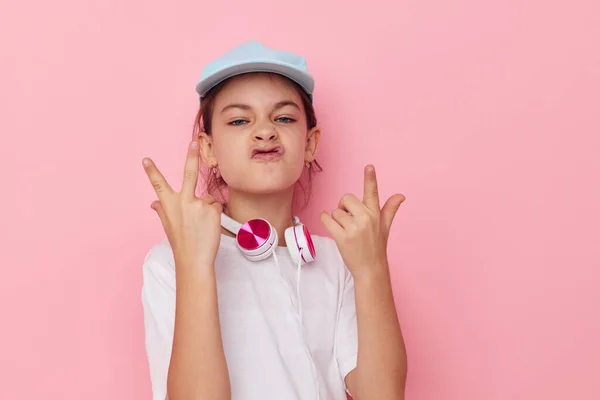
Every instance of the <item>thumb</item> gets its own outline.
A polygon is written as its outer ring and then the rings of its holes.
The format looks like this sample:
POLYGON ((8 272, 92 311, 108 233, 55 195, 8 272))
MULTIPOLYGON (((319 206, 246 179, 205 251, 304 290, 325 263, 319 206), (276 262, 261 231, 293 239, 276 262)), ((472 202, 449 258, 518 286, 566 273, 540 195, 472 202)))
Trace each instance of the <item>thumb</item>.
POLYGON ((397 211, 405 198, 402 194, 395 194, 387 200, 381 210, 381 220, 383 223, 386 232, 390 231, 393 220, 397 211))
POLYGON ((164 210, 160 201, 156 200, 151 203, 151 207, 158 215, 161 221, 162 225, 166 228, 166 216, 164 210))
POLYGON ((343 228, 335 221, 331 215, 324 211, 322 211, 320 215, 320 219, 322 224, 337 244, 338 239, 342 237, 343 233, 343 228))

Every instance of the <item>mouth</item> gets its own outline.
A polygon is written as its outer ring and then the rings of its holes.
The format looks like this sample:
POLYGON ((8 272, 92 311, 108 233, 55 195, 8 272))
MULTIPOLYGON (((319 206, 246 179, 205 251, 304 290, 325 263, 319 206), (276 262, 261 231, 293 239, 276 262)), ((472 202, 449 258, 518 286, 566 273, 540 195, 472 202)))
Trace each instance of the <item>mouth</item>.
POLYGON ((283 149, 281 145, 275 145, 277 146, 265 147, 258 147, 253 149, 251 158, 257 160, 267 161, 271 161, 276 160, 282 157, 283 153, 283 149))

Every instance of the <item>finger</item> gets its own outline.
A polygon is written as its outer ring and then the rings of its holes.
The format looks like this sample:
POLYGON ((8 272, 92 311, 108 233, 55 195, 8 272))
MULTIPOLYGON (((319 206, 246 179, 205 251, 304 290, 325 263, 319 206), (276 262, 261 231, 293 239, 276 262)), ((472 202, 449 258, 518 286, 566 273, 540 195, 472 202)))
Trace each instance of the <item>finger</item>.
POLYGON ((331 217, 341 226, 345 229, 347 229, 353 222, 353 217, 347 213, 347 212, 339 208, 334 210, 331 214, 331 217))
POLYGON ((195 192, 197 185, 198 178, 199 160, 199 144, 197 140, 193 140, 190 144, 188 148, 187 156, 185 165, 184 170, 184 175, 182 187, 182 194, 191 197, 195 196, 195 192))
POLYGON ((223 211, 223 207, 221 203, 215 201, 209 206, 216 208, 221 214, 223 211))
POLYGON ((366 165, 364 172, 364 187, 363 202, 370 210, 375 211, 379 211, 380 205, 378 193, 378 189, 375 170, 373 165, 366 165))
POLYGON ((336 242, 342 238, 344 231, 343 227, 338 224, 326 211, 322 211, 320 215, 320 219, 322 224, 336 242))
POLYGON ((394 218, 401 204, 404 202, 405 198, 402 194, 396 194, 389 198, 384 205, 381 211, 381 216, 386 232, 389 232, 394 218))
POLYGON ((151 202, 151 207, 158 215, 160 219, 163 226, 164 227, 166 227, 166 215, 162 206, 161 202, 158 200, 151 202))
POLYGON ((351 194, 345 194, 340 200, 338 207, 339 208, 349 213, 354 216, 358 215, 363 212, 364 212, 365 206, 355 195, 351 194))
POLYGON ((152 185, 160 200, 163 200, 165 194, 172 192, 172 189, 162 174, 158 169, 152 160, 148 158, 144 158, 143 163, 146 172, 152 185))
POLYGON ((208 204, 212 204, 216 202, 216 201, 213 196, 209 195, 204 195, 199 198, 199 199, 208 204))

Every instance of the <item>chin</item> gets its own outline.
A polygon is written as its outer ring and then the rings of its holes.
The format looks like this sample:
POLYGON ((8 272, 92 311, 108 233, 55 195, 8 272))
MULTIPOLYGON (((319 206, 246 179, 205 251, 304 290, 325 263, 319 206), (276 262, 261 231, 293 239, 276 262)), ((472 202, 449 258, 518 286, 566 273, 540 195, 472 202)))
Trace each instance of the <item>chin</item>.
POLYGON ((244 192, 254 194, 259 194, 263 195, 274 194, 286 191, 295 185, 295 181, 289 182, 280 182, 268 181, 266 182, 249 182, 243 185, 240 189, 244 192))
POLYGON ((297 181, 298 177, 287 175, 274 176, 270 174, 266 174, 263 179, 256 176, 248 177, 242 181, 227 183, 230 187, 242 192, 259 195, 263 195, 274 194, 286 191, 293 187, 297 181))

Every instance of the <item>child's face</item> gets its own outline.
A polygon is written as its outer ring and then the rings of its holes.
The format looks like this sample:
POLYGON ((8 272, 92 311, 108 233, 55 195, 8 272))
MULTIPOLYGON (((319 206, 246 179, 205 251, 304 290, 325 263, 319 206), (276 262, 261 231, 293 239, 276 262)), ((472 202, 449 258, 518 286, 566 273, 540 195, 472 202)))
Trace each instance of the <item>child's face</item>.
POLYGON ((252 73, 231 78, 222 89, 215 100, 210 137, 212 144, 204 158, 218 164, 221 175, 230 189, 248 193, 259 194, 275 193, 291 188, 299 178, 307 160, 312 161, 318 143, 319 129, 308 130, 306 117, 300 96, 290 82, 281 76, 258 73, 252 73))

